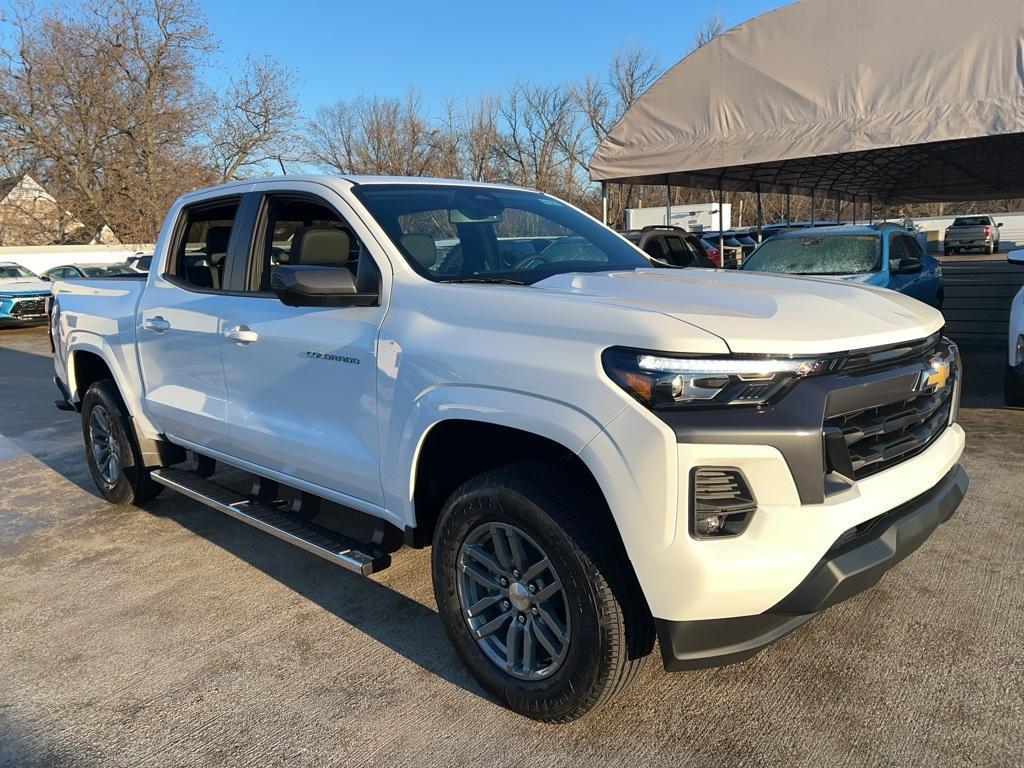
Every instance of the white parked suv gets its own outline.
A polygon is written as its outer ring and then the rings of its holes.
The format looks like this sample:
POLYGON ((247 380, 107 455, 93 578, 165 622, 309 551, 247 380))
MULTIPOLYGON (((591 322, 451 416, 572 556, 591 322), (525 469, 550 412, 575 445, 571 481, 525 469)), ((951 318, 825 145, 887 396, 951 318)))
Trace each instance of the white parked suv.
POLYGON ((942 336, 940 312, 897 292, 828 280, 674 268, 656 262, 586 214, 548 195, 510 187, 441 180, 310 176, 240 182, 188 194, 173 205, 161 232, 148 278, 56 283, 51 320, 60 407, 80 410, 88 464, 100 492, 110 501, 144 503, 166 486, 360 574, 375 573, 403 546, 431 547, 437 611, 459 656, 487 692, 516 711, 540 720, 569 721, 610 699, 633 677, 658 638, 669 671, 719 665, 747 658, 824 610, 872 585, 954 513, 968 486, 959 461, 965 438, 957 419, 961 374, 957 348, 942 336), (252 475, 252 488, 238 486, 239 469, 252 475))

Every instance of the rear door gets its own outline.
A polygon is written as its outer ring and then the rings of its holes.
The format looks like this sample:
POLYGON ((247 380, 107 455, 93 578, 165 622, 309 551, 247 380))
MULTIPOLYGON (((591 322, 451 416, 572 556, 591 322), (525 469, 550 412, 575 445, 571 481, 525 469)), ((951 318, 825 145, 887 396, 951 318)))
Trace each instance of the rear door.
POLYGON ((208 200, 183 208, 178 216, 161 273, 150 277, 139 306, 137 334, 139 355, 145 391, 145 404, 154 423, 166 434, 200 447, 223 452, 227 447, 225 420, 227 394, 221 357, 223 341, 220 326, 220 311, 229 287, 228 251, 238 245, 234 236, 242 199, 238 195, 208 200))
MULTIPOLYGON (((260 197, 246 290, 226 297, 222 306, 222 349, 228 396, 226 419, 231 456, 336 492, 355 502, 361 500, 375 506, 383 504, 379 462, 376 388, 378 332, 386 310, 386 293, 376 307, 293 307, 284 305, 270 289, 274 269, 279 263, 350 268, 359 280, 358 270, 375 266, 383 275, 391 273, 385 259, 379 255, 369 266, 359 258, 366 250, 370 235, 339 195, 318 183, 289 182, 285 191, 276 181, 257 185, 260 197)), ((389 281, 381 280, 383 292, 389 281)))

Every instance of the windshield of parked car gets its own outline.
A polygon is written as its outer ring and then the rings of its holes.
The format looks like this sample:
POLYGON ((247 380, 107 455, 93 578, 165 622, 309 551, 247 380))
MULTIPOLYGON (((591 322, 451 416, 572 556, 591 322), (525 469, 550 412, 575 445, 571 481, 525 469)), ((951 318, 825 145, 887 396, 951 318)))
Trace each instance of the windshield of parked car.
POLYGON ((87 277, 114 277, 131 275, 135 272, 125 265, 97 265, 95 266, 87 266, 79 267, 80 271, 87 277))
POLYGON ((6 279, 33 278, 37 277, 31 271, 19 265, 0 265, 0 279, 6 279))
POLYGON ((652 266, 651 262, 610 230, 566 204, 548 195, 520 190, 453 185, 411 184, 368 184, 354 187, 353 191, 417 272, 437 282, 504 282, 530 284, 558 273, 632 269, 652 266))
POLYGON ((956 227, 965 226, 985 226, 990 224, 988 217, 984 216, 973 216, 969 217, 959 217, 955 219, 952 226, 956 227))
POLYGON ((805 236, 793 237, 779 237, 766 241, 749 256, 742 266, 743 270, 778 273, 812 275, 842 275, 874 272, 880 269, 881 237, 874 235, 830 235, 810 234, 805 236))

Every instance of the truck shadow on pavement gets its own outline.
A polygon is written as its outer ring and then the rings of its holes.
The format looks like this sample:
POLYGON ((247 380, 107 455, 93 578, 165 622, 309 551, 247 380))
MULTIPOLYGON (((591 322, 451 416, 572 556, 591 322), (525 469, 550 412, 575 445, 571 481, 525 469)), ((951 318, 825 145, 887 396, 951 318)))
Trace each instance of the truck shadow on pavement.
POLYGON ((385 582, 398 576, 408 584, 410 571, 417 573, 428 588, 430 570, 429 551, 403 550, 393 555, 394 565, 371 578, 350 573, 313 555, 191 501, 166 493, 143 508, 146 512, 170 520, 244 562, 425 670, 483 699, 490 700, 465 670, 448 642, 436 610, 394 589, 385 582))

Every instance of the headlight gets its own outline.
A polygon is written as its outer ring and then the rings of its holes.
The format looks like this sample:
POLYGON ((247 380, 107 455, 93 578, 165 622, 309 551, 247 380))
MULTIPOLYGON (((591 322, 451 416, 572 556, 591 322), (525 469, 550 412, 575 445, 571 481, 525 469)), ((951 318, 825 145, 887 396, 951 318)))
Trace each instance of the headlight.
POLYGON ((830 360, 823 359, 745 356, 741 357, 686 357, 622 348, 610 348, 602 354, 603 367, 610 378, 641 403, 654 409, 696 406, 710 407, 765 405, 781 394, 799 379, 829 370, 830 360))

